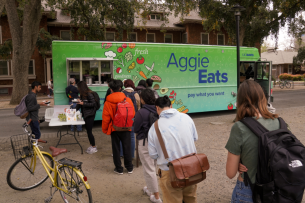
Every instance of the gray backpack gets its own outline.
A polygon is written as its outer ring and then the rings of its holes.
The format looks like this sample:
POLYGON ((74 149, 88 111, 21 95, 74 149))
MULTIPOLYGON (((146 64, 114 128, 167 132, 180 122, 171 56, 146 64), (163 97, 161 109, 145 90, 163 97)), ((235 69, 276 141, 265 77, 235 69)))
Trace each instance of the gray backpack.
POLYGON ((26 118, 28 115, 29 114, 26 106, 25 100, 27 96, 27 95, 23 97, 19 105, 16 106, 14 110, 14 114, 22 119, 26 118))

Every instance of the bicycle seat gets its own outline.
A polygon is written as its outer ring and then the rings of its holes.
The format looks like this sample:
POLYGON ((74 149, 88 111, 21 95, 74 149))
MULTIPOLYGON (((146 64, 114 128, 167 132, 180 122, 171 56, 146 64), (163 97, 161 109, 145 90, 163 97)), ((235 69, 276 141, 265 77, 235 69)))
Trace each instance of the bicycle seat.
POLYGON ((55 157, 63 153, 66 153, 67 151, 67 149, 62 148, 58 148, 51 146, 49 148, 52 152, 52 157, 55 157))

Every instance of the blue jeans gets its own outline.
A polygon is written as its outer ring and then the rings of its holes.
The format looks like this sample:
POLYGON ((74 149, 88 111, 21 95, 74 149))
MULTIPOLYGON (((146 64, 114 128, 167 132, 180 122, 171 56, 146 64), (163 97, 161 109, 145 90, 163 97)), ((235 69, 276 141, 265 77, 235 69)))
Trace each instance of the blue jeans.
MULTIPOLYGON (((76 109, 76 104, 78 103, 69 102, 69 105, 74 104, 70 107, 73 109, 76 109)), ((82 131, 82 125, 77 125, 76 128, 77 126, 77 131, 82 131)), ((71 125, 71 131, 74 131, 74 125, 71 125)))
POLYGON ((32 133, 33 134, 35 135, 35 139, 39 139, 41 136, 40 128, 40 124, 38 120, 36 121, 31 121, 30 125, 32 133))
MULTIPOLYGON (((134 127, 132 127, 132 130, 130 134, 131 134, 131 157, 134 158, 135 146, 135 138, 134 131, 134 127)), ((122 144, 120 141, 120 156, 123 156, 123 151, 122 144)))
POLYGON ((232 203, 253 203, 252 196, 252 192, 250 186, 251 185, 245 186, 244 182, 237 180, 236 186, 235 187, 233 191, 231 202, 232 203))

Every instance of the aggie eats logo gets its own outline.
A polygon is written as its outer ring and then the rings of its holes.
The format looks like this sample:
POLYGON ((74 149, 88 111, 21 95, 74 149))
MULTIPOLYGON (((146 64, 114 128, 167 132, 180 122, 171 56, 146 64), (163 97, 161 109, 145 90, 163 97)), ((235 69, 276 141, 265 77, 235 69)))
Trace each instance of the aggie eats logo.
POLYGON ((198 82, 201 83, 224 83, 228 82, 228 80, 227 73, 220 73, 218 69, 215 73, 209 73, 208 74, 207 69, 200 69, 203 68, 208 68, 209 62, 210 62, 208 58, 206 57, 200 58, 200 54, 198 54, 198 57, 189 57, 191 58, 185 57, 181 57, 177 60, 174 53, 172 53, 169 59, 167 66, 168 69, 170 65, 175 65, 177 69, 179 67, 181 72, 185 72, 188 69, 193 72, 200 68, 198 72, 198 82))

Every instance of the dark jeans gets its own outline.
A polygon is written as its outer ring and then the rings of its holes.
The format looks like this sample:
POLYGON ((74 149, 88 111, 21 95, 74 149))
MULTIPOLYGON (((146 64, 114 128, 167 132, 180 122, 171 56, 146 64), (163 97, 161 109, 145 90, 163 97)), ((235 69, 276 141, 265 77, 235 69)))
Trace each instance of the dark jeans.
POLYGON ((85 127, 87 132, 88 138, 91 145, 91 146, 95 146, 95 139, 92 133, 92 130, 94 122, 95 116, 90 116, 88 117, 87 117, 84 119, 85 123, 85 127))
POLYGON ((39 139, 41 136, 40 128, 40 124, 38 120, 36 121, 31 121, 30 126, 32 131, 32 135, 33 134, 35 135, 35 139, 39 139))
MULTIPOLYGON (((70 103, 69 101, 69 105, 74 104, 70 107, 73 109, 76 109, 76 104, 78 103, 75 103, 71 101, 70 103)), ((77 125, 76 128, 77 126, 77 131, 82 131, 82 125, 77 125)), ((71 125, 71 131, 74 131, 74 125, 71 125)))
POLYGON ((113 161, 116 168, 118 172, 123 172, 123 167, 121 166, 120 151, 120 142, 122 142, 123 151, 124 159, 124 164, 125 168, 129 171, 133 171, 133 167, 131 155, 131 138, 130 131, 113 131, 111 134, 112 147, 113 155, 113 161))
MULTIPOLYGON (((132 158, 134 158, 135 148, 135 138, 134 127, 132 127, 131 136, 131 154, 132 158)), ((120 156, 123 156, 123 152, 122 143, 120 143, 120 156)))
POLYGON ((49 91, 49 95, 52 96, 53 94, 53 90, 52 89, 48 89, 49 91))

